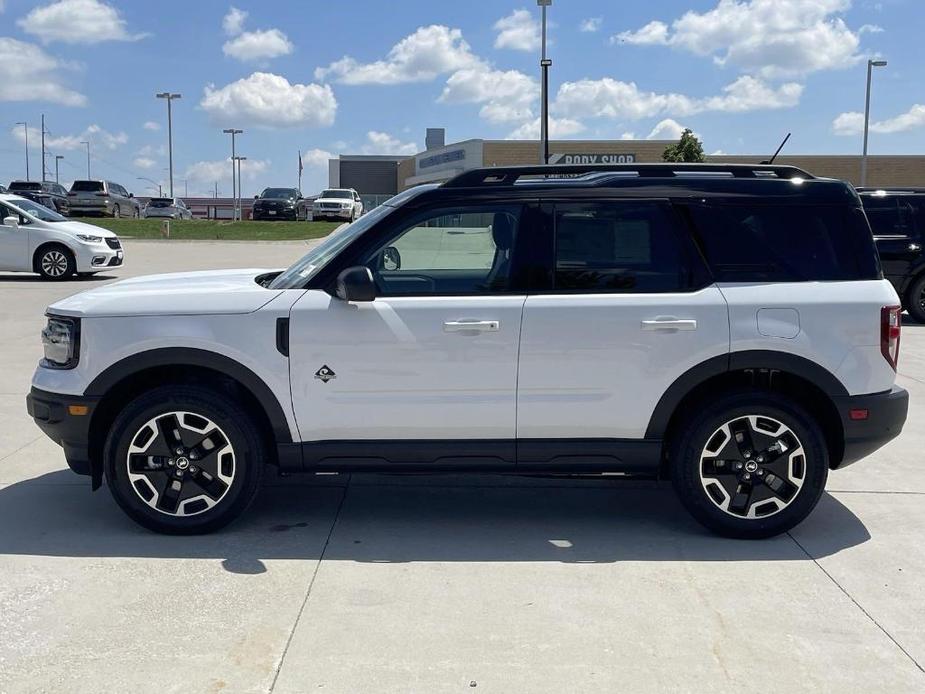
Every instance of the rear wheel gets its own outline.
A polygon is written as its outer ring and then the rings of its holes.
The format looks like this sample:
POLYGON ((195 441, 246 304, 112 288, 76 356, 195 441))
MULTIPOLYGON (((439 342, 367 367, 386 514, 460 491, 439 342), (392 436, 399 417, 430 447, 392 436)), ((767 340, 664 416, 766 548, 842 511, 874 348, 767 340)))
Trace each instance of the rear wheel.
POLYGON ((822 433, 814 420, 800 407, 784 397, 769 393, 743 392, 722 397, 684 425, 671 457, 672 483, 682 502, 691 514, 706 527, 722 535, 741 538, 765 538, 785 532, 801 522, 815 507, 824 489, 828 470, 828 456, 822 433))
POLYGON ((113 218, 119 218, 121 215, 120 207, 118 204, 113 206, 112 215, 113 218))
POLYGON ((925 273, 913 282, 908 293, 908 299, 906 307, 911 317, 921 323, 925 323, 925 273))
POLYGON ((43 247, 36 256, 35 269, 44 279, 54 281, 64 280, 74 275, 76 271, 76 262, 73 254, 67 247, 57 244, 43 247))
POLYGON ((166 386, 152 390, 131 402, 114 422, 105 445, 104 458, 107 483, 117 503, 136 522, 156 532, 172 534, 192 534, 210 532, 225 526, 243 512, 254 498, 262 475, 266 455, 260 434, 250 415, 233 400, 211 389, 189 386, 166 386))

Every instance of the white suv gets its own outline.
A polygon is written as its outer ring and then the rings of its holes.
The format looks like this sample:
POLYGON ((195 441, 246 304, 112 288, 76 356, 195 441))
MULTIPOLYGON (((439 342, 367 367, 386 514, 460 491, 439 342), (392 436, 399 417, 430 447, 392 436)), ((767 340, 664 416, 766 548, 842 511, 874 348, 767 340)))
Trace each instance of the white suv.
POLYGON ((353 189, 326 189, 312 202, 312 220, 356 221, 363 213, 364 209, 363 203, 357 191, 353 189))
POLYGON ((764 537, 785 531, 806 517, 821 496, 829 471, 859 460, 901 432, 909 396, 894 384, 900 333, 899 299, 881 272, 871 233, 856 193, 847 183, 814 177, 793 167, 674 165, 531 167, 471 170, 444 184, 409 189, 328 238, 288 269, 201 272, 134 278, 81 293, 49 307, 44 360, 36 370, 27 407, 41 428, 62 445, 69 465, 99 487, 104 476, 121 507, 139 523, 162 532, 189 533, 217 529, 237 516, 254 497, 267 462, 284 471, 488 471, 510 473, 609 474, 670 478, 683 503, 705 526, 729 536, 764 537))
POLYGON ((0 194, 0 271, 13 271, 34 272, 49 280, 65 280, 75 275, 93 274, 123 264, 123 250, 117 235, 105 229, 67 218, 31 200, 15 195, 0 194))

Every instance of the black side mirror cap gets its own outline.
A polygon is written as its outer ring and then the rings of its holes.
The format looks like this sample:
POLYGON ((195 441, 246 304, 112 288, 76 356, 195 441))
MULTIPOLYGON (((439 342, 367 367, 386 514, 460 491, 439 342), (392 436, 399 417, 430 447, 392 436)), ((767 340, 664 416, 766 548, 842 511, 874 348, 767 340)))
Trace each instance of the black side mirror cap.
POLYGON ((371 270, 364 266, 354 266, 343 270, 337 277, 336 294, 339 299, 351 302, 365 302, 374 301, 376 297, 376 287, 371 270))

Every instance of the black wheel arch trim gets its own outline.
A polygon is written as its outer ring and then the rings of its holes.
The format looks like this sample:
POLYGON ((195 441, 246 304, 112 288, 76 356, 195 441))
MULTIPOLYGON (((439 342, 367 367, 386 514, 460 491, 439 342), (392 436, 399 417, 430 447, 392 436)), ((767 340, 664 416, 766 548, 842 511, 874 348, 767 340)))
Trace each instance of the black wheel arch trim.
POLYGON ((848 396, 848 392, 842 383, 828 370, 804 357, 790 353, 765 350, 745 350, 717 356, 706 360, 688 370, 674 381, 661 397, 653 412, 645 436, 646 440, 664 438, 673 415, 684 398, 696 388, 710 379, 725 373, 749 370, 767 370, 787 372, 811 382, 831 398, 848 396))
POLYGON ((113 364, 95 377, 85 390, 85 396, 102 398, 117 384, 136 373, 153 368, 165 366, 188 366, 205 368, 218 372, 235 380, 250 391, 264 410, 272 428, 275 441, 279 444, 292 443, 291 431, 283 407, 269 386, 255 373, 235 360, 215 352, 193 348, 160 348, 134 354, 113 364))

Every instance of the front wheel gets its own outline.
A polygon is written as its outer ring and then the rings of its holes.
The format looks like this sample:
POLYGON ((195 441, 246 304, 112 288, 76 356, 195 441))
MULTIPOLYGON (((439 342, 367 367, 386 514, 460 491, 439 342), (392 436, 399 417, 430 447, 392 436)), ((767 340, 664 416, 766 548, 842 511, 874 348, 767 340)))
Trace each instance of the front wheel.
POLYGON ((62 281, 76 274, 76 261, 73 253, 64 246, 55 244, 46 247, 41 250, 35 261, 35 271, 39 273, 43 279, 54 281, 62 281))
POLYGON ((699 522, 718 534, 739 538, 766 538, 788 531, 806 518, 816 505, 824 489, 829 461, 823 435, 813 418, 800 407, 785 397, 770 393, 743 392, 719 398, 683 426, 671 456, 672 483, 682 503, 699 522))
POLYGON ((252 501, 258 489, 266 457, 260 434, 250 414, 225 394, 199 386, 163 386, 140 396, 125 407, 111 428, 103 451, 107 483, 118 505, 135 521, 148 529, 167 534, 194 534, 214 531, 226 525, 242 513, 252 501))

